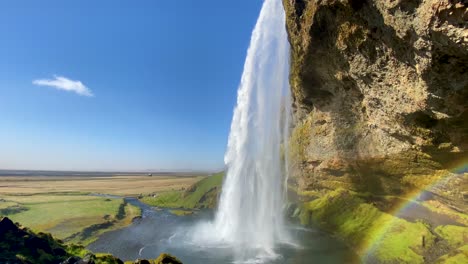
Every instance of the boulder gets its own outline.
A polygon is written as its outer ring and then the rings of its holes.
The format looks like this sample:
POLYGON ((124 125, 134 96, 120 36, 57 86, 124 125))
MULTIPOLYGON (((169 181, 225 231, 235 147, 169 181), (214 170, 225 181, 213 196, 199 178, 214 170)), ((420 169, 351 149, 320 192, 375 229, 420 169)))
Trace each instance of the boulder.
POLYGON ((175 257, 171 255, 166 253, 163 253, 155 260, 155 264, 182 264, 182 262, 178 259, 175 257))

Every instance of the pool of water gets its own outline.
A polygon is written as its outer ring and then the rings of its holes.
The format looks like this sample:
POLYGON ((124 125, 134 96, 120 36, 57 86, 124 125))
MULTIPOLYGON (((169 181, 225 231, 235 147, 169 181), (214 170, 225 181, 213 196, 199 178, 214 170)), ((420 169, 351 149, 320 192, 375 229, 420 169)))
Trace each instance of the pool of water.
MULTIPOLYGON (((126 198, 127 202, 142 208, 142 217, 126 228, 105 233, 87 248, 94 252, 110 253, 125 261, 139 258, 152 259, 156 258, 160 253, 165 252, 175 255, 185 263, 206 264, 244 262, 242 256, 247 251, 227 247, 199 245, 187 236, 191 229, 202 221, 209 221, 213 216, 212 211, 204 211, 193 215, 183 216, 178 216, 165 209, 159 210, 146 205, 133 198, 126 198)), ((292 263, 296 264, 321 263, 360 263, 354 253, 342 243, 317 228, 304 228, 291 224, 289 228, 295 245, 284 244, 275 249, 276 258, 260 259, 249 259, 250 263, 292 263)))

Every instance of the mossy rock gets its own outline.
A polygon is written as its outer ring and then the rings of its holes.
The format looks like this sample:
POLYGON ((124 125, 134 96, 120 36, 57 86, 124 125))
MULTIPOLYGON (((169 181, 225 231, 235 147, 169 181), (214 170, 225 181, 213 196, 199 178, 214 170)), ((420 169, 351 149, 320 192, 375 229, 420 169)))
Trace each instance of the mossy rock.
POLYGON ((177 258, 176 257, 166 253, 162 253, 154 262, 154 264, 182 264, 182 262, 177 258))
POLYGON ((412 223, 381 211, 372 204, 366 202, 355 194, 349 191, 342 189, 338 189, 310 202, 303 203, 300 210, 299 218, 302 224, 309 225, 311 224, 318 225, 341 238, 357 251, 362 256, 367 255, 377 259, 385 263, 423 263, 425 254, 434 245, 435 237, 431 231, 425 224, 418 222, 412 223), (422 241, 424 238, 424 246, 422 241))

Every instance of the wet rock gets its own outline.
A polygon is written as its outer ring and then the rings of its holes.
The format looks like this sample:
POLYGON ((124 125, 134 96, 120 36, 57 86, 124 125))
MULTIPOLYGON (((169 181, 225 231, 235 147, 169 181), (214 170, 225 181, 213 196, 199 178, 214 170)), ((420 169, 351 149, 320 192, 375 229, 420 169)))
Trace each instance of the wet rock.
POLYGON ((132 219, 132 223, 134 223, 140 221, 141 221, 142 217, 141 216, 137 216, 132 219))
POLYGON ((143 259, 138 259, 133 263, 136 264, 151 264, 150 261, 143 259))
POLYGON ((93 254, 89 253, 85 255, 81 260, 76 263, 78 264, 95 264, 95 260, 96 258, 93 254))
POLYGON ((76 256, 72 256, 74 257, 69 257, 69 258, 62 262, 60 263, 63 264, 73 264, 80 263, 78 262, 82 259, 76 256))

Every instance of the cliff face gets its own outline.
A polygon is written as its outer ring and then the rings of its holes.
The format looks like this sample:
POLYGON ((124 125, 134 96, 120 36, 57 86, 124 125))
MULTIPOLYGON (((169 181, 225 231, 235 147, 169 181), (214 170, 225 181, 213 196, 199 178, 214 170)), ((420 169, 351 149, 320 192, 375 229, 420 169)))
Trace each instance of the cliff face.
MULTIPOLYGON (((284 0, 288 30, 292 51, 290 80, 293 93, 295 124, 290 143, 293 178, 300 190, 334 189, 338 187, 374 193, 398 194, 434 181, 449 169, 466 160, 468 144, 468 1, 462 0, 284 0)), ((463 206, 463 189, 468 187, 463 177, 454 177, 439 194, 458 206, 463 206)))

